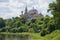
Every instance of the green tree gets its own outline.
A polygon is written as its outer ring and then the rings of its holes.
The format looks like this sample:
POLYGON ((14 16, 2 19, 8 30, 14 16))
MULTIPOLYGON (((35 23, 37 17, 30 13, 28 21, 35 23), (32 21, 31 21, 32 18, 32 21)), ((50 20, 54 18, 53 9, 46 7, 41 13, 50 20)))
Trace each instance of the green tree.
POLYGON ((6 27, 5 26, 5 20, 2 18, 0 18, 0 28, 6 27))
POLYGON ((56 29, 60 29, 60 0, 56 0, 56 2, 50 3, 49 6, 50 9, 48 10, 51 10, 52 13, 55 21, 56 29))

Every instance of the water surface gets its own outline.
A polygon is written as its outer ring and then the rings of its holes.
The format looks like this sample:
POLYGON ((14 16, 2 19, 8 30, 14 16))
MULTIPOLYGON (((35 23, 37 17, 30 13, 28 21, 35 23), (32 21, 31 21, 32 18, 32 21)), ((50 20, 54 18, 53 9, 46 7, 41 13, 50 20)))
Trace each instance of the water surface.
POLYGON ((7 35, 3 34, 0 34, 0 40, 31 40, 31 37, 28 35, 9 35, 5 34, 7 35))

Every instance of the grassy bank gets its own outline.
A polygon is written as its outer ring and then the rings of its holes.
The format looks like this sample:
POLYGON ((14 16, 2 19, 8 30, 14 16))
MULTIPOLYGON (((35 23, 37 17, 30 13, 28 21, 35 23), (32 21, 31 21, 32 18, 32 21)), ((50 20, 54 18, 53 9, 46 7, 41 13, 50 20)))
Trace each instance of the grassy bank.
POLYGON ((40 33, 25 33, 27 32, 19 33, 13 33, 5 32, 1 32, 0 34, 11 35, 28 35, 32 37, 32 40, 60 40, 60 30, 56 30, 50 34, 46 34, 48 35, 42 37, 41 35, 40 37, 40 33))
POLYGON ((38 40, 42 38, 40 35, 40 33, 30 33, 26 32, 18 33, 14 33, 4 32, 0 32, 0 34, 7 35, 26 35, 30 36, 33 40, 37 40, 38 38, 38 40))

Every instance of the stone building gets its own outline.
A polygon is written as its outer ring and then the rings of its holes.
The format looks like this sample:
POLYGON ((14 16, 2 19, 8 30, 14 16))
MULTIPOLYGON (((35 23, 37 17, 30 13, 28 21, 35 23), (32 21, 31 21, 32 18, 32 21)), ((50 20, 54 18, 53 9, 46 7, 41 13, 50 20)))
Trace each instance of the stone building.
POLYGON ((26 6, 25 11, 24 15, 22 10, 22 14, 21 17, 22 17, 27 21, 29 21, 33 19, 37 19, 41 17, 42 17, 44 16, 40 13, 37 13, 39 12, 35 9, 34 8, 28 11, 27 7, 26 6))

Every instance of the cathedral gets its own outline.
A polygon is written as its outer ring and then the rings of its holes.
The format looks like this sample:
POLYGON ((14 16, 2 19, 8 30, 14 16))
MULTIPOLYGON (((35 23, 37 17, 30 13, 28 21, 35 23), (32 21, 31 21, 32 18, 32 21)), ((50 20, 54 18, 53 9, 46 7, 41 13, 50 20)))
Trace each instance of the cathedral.
POLYGON ((27 7, 25 8, 25 12, 24 15, 22 10, 21 13, 23 14, 19 15, 27 21, 29 21, 33 19, 37 19, 41 17, 42 17, 44 16, 40 13, 37 13, 39 12, 35 9, 34 8, 28 11, 27 7))

